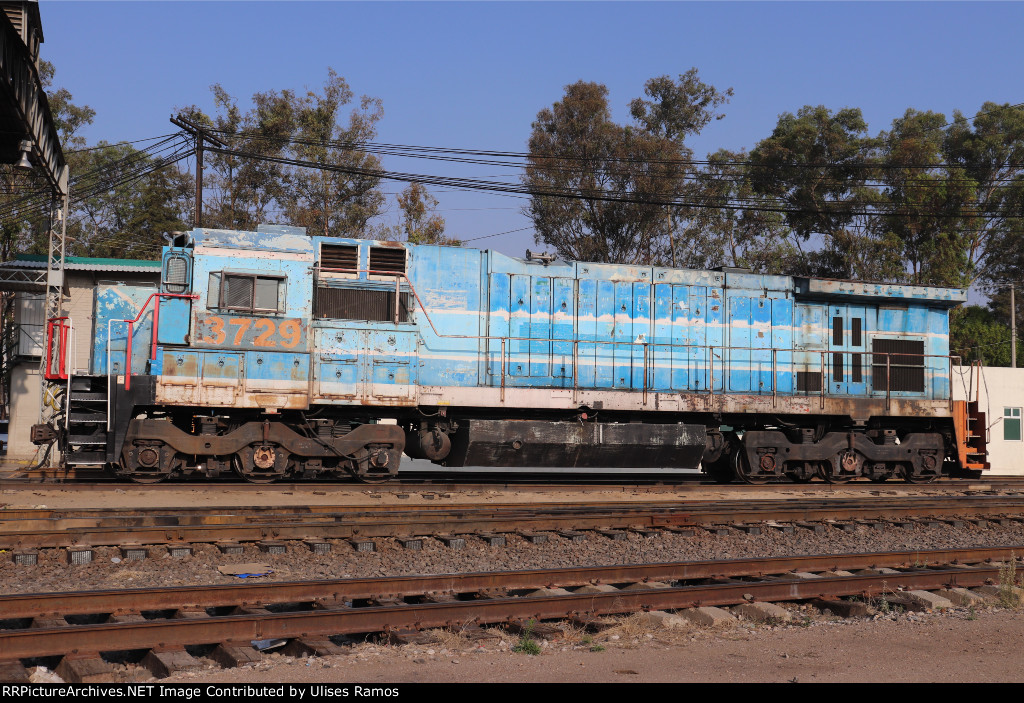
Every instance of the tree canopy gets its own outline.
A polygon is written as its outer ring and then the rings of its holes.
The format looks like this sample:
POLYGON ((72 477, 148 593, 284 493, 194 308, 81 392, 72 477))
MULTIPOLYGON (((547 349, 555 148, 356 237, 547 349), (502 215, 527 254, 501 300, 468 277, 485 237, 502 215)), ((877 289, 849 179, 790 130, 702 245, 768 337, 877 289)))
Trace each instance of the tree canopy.
MULTIPOLYGON (((532 125, 519 191, 530 195, 523 212, 533 222, 536 242, 567 259, 704 268, 739 266, 758 272, 981 288, 991 298, 988 309, 972 306, 953 315, 954 342, 991 363, 1002 363, 1002 352, 976 350, 1006 345, 1010 316, 1005 285, 1024 282, 1024 106, 986 102, 972 115, 909 108, 884 130, 873 132, 859 108, 810 105, 780 115, 771 133, 747 149, 717 149, 698 160, 688 142, 718 120, 733 93, 704 82, 696 70, 650 78, 640 96, 626 102, 627 123, 615 122, 607 86, 582 80, 565 86, 562 98, 539 111, 532 125)), ((455 244, 427 186, 445 179, 412 174, 394 200, 397 217, 389 214, 380 149, 371 148, 384 113, 380 99, 357 95, 342 76, 329 67, 325 81, 316 89, 271 89, 253 94, 244 104, 219 83, 212 86, 212 113, 191 105, 180 112, 228 145, 207 150, 204 225, 249 230, 266 221, 302 225, 312 234, 386 238, 421 243, 455 244)), ((83 133, 97 115, 54 82, 54 66, 43 62, 40 71, 72 174, 71 214, 68 224, 68 254, 149 257, 158 253, 163 232, 188 228, 195 205, 193 175, 174 161, 182 155, 124 143, 88 145, 83 133)), ((43 183, 8 166, 0 166, 0 259, 45 251, 48 223, 43 183)))
POLYGON ((552 246, 561 257, 593 261, 644 264, 674 262, 676 253, 672 238, 681 208, 674 204, 692 190, 687 178, 694 171, 684 139, 698 133, 706 124, 720 116, 715 110, 731 96, 731 89, 722 92, 700 81, 694 68, 674 81, 668 75, 652 79, 645 84, 646 99, 638 98, 629 103, 634 125, 620 125, 612 121, 606 86, 582 81, 566 86, 564 98, 539 112, 533 124, 523 182, 532 195, 524 213, 534 222, 536 243, 552 246))

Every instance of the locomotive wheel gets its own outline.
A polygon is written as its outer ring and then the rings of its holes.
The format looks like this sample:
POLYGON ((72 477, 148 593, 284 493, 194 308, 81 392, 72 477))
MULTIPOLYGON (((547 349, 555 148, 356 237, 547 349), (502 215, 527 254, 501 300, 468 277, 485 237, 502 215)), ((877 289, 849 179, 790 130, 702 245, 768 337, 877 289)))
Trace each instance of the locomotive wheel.
POLYGON ((391 477, 387 475, 360 475, 356 470, 350 470, 349 472, 355 481, 366 484, 380 484, 385 483, 391 480, 391 477))
POLYGON ((126 477, 134 483, 145 484, 157 484, 167 479, 172 472, 172 467, 164 466, 162 461, 167 459, 164 451, 166 447, 154 444, 123 451, 121 465, 114 468, 118 475, 126 477))
POLYGON ((166 480, 168 474, 151 474, 133 473, 128 476, 132 482, 142 484, 156 484, 166 480))
POLYGON ((786 478, 795 483, 810 483, 818 474, 819 466, 814 462, 806 461, 804 462, 794 463, 785 474, 786 478))
POLYGON ((827 482, 837 484, 846 483, 853 479, 858 477, 863 464, 863 456, 852 450, 845 450, 836 455, 832 461, 822 462, 821 471, 821 475, 827 482), (836 466, 847 468, 849 472, 836 471, 836 466))
POLYGON ((710 462, 706 468, 705 472, 710 479, 719 484, 727 484, 732 482, 735 477, 735 473, 732 463, 732 454, 728 453, 723 453, 719 458, 712 462, 710 462))
POLYGON ((913 484, 926 484, 934 482, 939 477, 935 474, 929 475, 920 475, 916 476, 909 470, 903 468, 902 475, 905 482, 913 484))
POLYGON ((734 475, 742 481, 749 484, 765 484, 772 477, 753 475, 746 456, 746 452, 741 443, 738 443, 735 448, 731 456, 734 471, 734 475))
POLYGON ((397 465, 395 449, 372 445, 356 452, 352 460, 348 462, 346 468, 356 481, 368 484, 378 484, 387 482, 395 478, 397 474, 397 465))
MULTIPOLYGON (((241 478, 250 483, 265 484, 271 483, 283 477, 284 472, 276 469, 278 465, 282 463, 281 459, 277 457, 275 451, 265 446, 244 448, 240 453, 233 455, 232 465, 235 471, 241 478)), ((282 448, 276 448, 276 451, 283 452, 282 448)))

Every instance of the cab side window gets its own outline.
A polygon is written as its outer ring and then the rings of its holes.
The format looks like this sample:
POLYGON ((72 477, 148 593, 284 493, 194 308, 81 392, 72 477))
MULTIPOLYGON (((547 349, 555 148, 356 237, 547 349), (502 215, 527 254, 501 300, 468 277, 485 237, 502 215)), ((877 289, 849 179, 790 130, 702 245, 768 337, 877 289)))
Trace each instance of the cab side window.
POLYGON ((286 293, 286 277, 228 272, 212 272, 210 278, 208 308, 242 313, 265 314, 283 313, 285 309, 286 293))

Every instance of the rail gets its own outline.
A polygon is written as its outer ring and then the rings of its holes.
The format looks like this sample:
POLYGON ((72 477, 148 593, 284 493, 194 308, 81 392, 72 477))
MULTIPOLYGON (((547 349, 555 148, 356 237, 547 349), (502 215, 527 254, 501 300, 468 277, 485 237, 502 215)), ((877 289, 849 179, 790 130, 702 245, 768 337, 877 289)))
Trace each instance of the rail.
MULTIPOLYGON (((952 366, 963 359, 958 355, 922 354, 903 352, 874 352, 843 349, 811 350, 790 348, 714 345, 686 345, 664 342, 574 339, 542 338, 507 335, 477 335, 447 334, 439 331, 412 282, 405 273, 377 269, 329 268, 313 266, 315 273, 364 273, 395 278, 394 323, 399 323, 400 283, 404 280, 434 335, 439 338, 495 341, 500 343, 500 400, 504 401, 508 378, 519 378, 507 372, 507 361, 520 352, 510 350, 511 342, 518 341, 534 344, 572 344, 572 389, 575 395, 580 389, 578 373, 579 348, 581 344, 595 347, 595 365, 598 347, 608 347, 609 354, 603 358, 613 361, 615 347, 642 347, 643 362, 641 388, 644 405, 650 392, 704 392, 714 397, 716 389, 715 361, 721 361, 721 393, 726 395, 731 363, 760 364, 751 358, 734 359, 738 355, 757 353, 770 356, 771 380, 767 388, 733 389, 737 393, 771 394, 776 407, 780 380, 789 377, 786 393, 794 395, 818 395, 820 406, 824 409, 828 379, 835 378, 836 368, 844 368, 840 396, 885 397, 886 409, 890 409, 894 392, 931 396, 929 387, 944 369, 949 387, 945 398, 952 410, 952 366), (707 361, 695 374, 696 382, 687 381, 686 388, 660 387, 652 377, 660 359, 654 353, 665 348, 674 362, 676 354, 685 354, 688 360, 707 361), (919 390, 893 389, 892 372, 901 369, 920 370, 923 375, 919 390), (796 372, 818 373, 817 392, 797 389, 796 372), (836 357, 858 359, 862 381, 845 378, 845 364, 835 364, 836 357), (803 359, 787 361, 789 369, 779 370, 779 354, 802 355, 803 359), (874 385, 875 370, 884 367, 885 388, 874 385), (924 359, 942 359, 945 364, 927 365, 924 359), (811 364, 806 358, 820 357, 819 364, 811 364), (908 359, 921 360, 921 364, 904 362, 908 359)), ((615 388, 611 386, 588 386, 583 390, 615 388)), ((632 372, 635 365, 631 354, 628 366, 632 372)), ((489 347, 486 352, 489 362, 493 353, 489 347)), ((626 389, 633 390, 632 379, 629 385, 623 384, 626 389)), ((748 368, 748 374, 762 373, 748 368)))

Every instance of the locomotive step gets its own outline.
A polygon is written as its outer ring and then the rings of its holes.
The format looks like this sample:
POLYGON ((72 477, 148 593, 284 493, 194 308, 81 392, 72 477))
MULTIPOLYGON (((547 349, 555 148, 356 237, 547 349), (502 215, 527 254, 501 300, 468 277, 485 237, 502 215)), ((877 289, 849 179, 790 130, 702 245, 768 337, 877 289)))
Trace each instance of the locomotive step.
POLYGON ((94 424, 106 423, 107 419, 107 415, 104 413, 76 413, 72 412, 70 416, 71 423, 94 424))
POLYGON ((102 392, 75 392, 73 391, 71 395, 71 402, 107 402, 107 394, 102 392))
POLYGON ((106 436, 90 435, 68 435, 68 444, 72 446, 104 446, 107 444, 107 440, 106 436))
POLYGON ((66 462, 68 465, 81 466, 102 466, 106 464, 105 458, 101 456, 97 457, 87 456, 89 457, 81 457, 77 454, 71 454, 66 457, 66 462))

